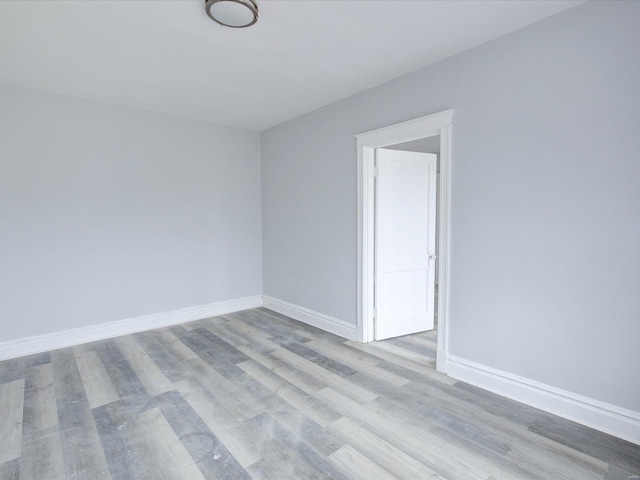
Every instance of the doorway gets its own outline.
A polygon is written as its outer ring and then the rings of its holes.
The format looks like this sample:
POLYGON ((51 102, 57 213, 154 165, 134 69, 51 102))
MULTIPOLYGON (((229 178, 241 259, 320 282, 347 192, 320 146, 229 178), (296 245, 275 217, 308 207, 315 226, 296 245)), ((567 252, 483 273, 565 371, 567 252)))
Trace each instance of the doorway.
POLYGON ((376 311, 376 241, 376 150, 415 141, 434 142, 434 137, 439 138, 439 187, 437 191, 437 213, 438 221, 436 229, 439 255, 434 282, 438 284, 438 300, 435 306, 438 321, 436 367, 438 371, 447 373, 448 344, 449 244, 450 206, 451 135, 453 110, 449 110, 356 135, 358 156, 358 326, 358 339, 365 343, 376 339, 375 321, 376 311))
MULTIPOLYGON (((414 144, 418 141, 376 149, 375 203, 374 276, 374 340, 382 340, 431 330, 435 329, 435 273, 437 264, 436 237, 438 147, 434 153, 417 151, 426 149, 414 144)), ((424 139, 439 146, 439 136, 424 139)))

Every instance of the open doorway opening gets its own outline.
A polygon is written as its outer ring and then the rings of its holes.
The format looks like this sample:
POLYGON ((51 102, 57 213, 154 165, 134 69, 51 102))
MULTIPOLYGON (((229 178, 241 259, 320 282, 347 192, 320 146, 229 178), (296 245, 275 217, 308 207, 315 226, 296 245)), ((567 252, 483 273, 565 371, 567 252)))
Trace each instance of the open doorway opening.
POLYGON ((440 179, 440 148, 441 138, 439 134, 433 136, 388 146, 384 149, 392 150, 422 153, 434 155, 436 164, 435 173, 435 187, 436 191, 435 198, 435 216, 434 227, 433 234, 433 242, 434 244, 432 265, 434 272, 434 328, 437 328, 437 318, 438 280, 439 258, 439 237, 437 233, 439 225, 438 204, 438 198, 437 191, 439 191, 440 179))
MULTIPOLYGON (((377 204, 376 189, 377 183, 376 174, 379 167, 376 163, 379 152, 395 152, 395 156, 403 152, 436 157, 436 179, 439 184, 436 188, 436 250, 423 252, 422 261, 427 263, 433 257, 434 289, 437 282, 437 304, 434 297, 433 321, 434 327, 432 335, 437 338, 436 367, 438 371, 447 373, 448 343, 449 245, 450 211, 451 138, 453 109, 442 112, 356 135, 358 157, 358 338, 364 343, 376 340, 377 295, 376 282, 379 267, 376 254, 376 228, 377 204)), ((409 185, 413 188, 417 188, 411 177, 396 175, 396 183, 409 185)), ((405 282, 403 289, 408 285, 415 285, 418 291, 423 287, 415 282, 411 284, 405 282)), ((410 261, 419 264, 415 257, 410 261)), ((416 167, 416 173, 421 169, 416 167)), ((410 202, 404 205, 414 205, 410 202)))
POLYGON ((437 271, 438 267, 437 196, 439 170, 440 134, 429 137, 378 148, 375 152, 375 166, 374 307, 374 340, 383 342, 380 347, 392 349, 396 354, 435 368, 437 347, 437 271))

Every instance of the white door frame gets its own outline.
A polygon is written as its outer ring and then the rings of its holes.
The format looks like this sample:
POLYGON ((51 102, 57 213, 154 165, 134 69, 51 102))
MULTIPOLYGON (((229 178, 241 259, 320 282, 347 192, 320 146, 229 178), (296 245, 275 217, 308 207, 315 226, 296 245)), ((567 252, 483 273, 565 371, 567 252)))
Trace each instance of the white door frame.
POLYGON ((374 341, 374 251, 374 243, 375 193, 374 189, 375 167, 375 149, 428 137, 440 135, 440 180, 438 192, 438 224, 437 233, 439 242, 438 263, 438 329, 436 367, 439 372, 447 373, 448 343, 448 336, 450 233, 451 175, 451 141, 453 108, 438 113, 355 135, 357 146, 358 208, 358 265, 357 339, 364 343, 374 341))

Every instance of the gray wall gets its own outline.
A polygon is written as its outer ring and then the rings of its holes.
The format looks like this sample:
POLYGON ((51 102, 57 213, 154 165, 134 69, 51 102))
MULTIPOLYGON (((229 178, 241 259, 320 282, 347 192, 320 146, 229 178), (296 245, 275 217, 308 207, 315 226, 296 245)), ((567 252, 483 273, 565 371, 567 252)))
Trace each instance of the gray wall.
POLYGON ((260 167, 259 137, 258 133, 0 85, 0 341, 253 295, 262 294, 262 274, 260 213, 260 167))
POLYGON ((640 98, 640 2, 590 2, 485 45, 262 132, 264 294, 350 322, 356 322, 356 154, 354 134, 455 107, 453 139, 451 354, 640 412, 640 383, 638 379, 640 324, 640 98))

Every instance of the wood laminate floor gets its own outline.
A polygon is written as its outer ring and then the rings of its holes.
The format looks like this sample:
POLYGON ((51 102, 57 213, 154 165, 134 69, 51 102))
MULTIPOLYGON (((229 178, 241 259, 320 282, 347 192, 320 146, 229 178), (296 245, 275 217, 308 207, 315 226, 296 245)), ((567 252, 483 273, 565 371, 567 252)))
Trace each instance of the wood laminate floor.
POLYGON ((451 379, 434 371, 435 345, 434 331, 361 346, 261 308, 7 361, 0 363, 0 479, 318 479, 438 479, 485 480, 521 479, 630 480, 640 475, 640 447, 451 379))

